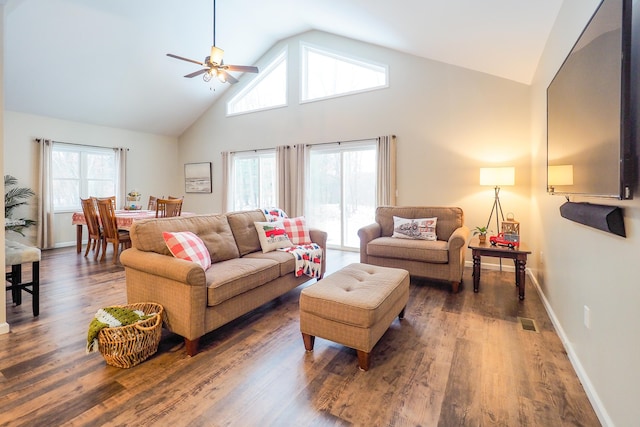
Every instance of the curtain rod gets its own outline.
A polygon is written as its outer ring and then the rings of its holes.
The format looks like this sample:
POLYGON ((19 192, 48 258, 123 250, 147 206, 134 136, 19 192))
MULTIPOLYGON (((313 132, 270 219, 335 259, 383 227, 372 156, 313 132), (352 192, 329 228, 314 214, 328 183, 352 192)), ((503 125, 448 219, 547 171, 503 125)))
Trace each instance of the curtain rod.
MULTIPOLYGON (((86 147, 99 148, 106 149, 110 149, 125 148, 123 147, 115 147, 101 146, 86 144, 82 144, 74 143, 59 141, 52 140, 52 142, 59 144, 71 145, 75 146, 86 147)), ((42 138, 35 138, 34 142, 40 143, 42 140, 42 138)), ((126 148, 126 152, 127 151, 131 150, 128 148, 126 148)))
MULTIPOLYGON (((380 137, 375 137, 373 138, 366 138, 358 139, 346 140, 340 141, 326 142, 311 144, 306 144, 307 147, 313 146, 324 145, 332 144, 336 144, 341 145, 339 144, 345 143, 360 142, 370 140, 378 140, 379 138, 380 137)), ((390 135, 394 138, 397 137, 394 135, 390 135)))
MULTIPOLYGON (((274 148, 252 149, 233 151, 228 152, 231 154, 241 153, 252 152, 269 151, 275 150, 278 147, 274 147, 274 148)), ((291 148, 289 147, 291 146, 288 145, 284 146, 286 149, 291 148)))

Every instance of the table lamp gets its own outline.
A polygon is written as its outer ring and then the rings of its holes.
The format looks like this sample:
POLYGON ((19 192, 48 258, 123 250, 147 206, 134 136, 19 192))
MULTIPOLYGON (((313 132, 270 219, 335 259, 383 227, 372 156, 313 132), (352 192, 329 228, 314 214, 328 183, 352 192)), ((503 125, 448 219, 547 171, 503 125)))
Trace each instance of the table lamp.
POLYGON ((499 196, 500 186, 513 186, 515 183, 515 167, 494 167, 490 168, 480 168, 480 185, 485 186, 494 186, 494 203, 486 227, 488 228, 495 210, 496 218, 496 232, 500 231, 499 223, 498 210, 503 221, 504 221, 504 215, 501 206, 499 196))

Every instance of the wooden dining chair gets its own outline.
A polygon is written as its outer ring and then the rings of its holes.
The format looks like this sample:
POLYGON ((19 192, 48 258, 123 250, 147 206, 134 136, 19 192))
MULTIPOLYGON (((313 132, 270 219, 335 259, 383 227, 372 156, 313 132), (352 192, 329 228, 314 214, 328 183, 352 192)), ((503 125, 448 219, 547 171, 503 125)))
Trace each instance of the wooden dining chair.
POLYGON ((148 209, 148 210, 153 211, 157 210, 156 209, 156 205, 158 198, 154 196, 149 196, 148 209))
POLYGON ((82 208, 86 222, 89 238, 88 236, 87 247, 84 256, 87 256, 90 250, 94 250, 95 252, 94 259, 97 260, 102 242, 103 237, 97 210, 95 198, 90 197, 86 199, 81 199, 82 208))
POLYGON ((156 212, 156 218, 171 217, 180 216, 181 214, 183 199, 181 198, 175 198, 173 199, 157 199, 156 212))
POLYGON ((102 250, 103 250, 101 261, 105 259, 107 244, 112 243, 114 248, 113 263, 116 264, 119 256, 120 249, 128 248, 131 247, 131 242, 129 232, 125 230, 119 230, 117 226, 117 222, 115 214, 115 206, 111 199, 112 198, 99 198, 97 201, 98 210, 102 224, 103 230, 102 250))

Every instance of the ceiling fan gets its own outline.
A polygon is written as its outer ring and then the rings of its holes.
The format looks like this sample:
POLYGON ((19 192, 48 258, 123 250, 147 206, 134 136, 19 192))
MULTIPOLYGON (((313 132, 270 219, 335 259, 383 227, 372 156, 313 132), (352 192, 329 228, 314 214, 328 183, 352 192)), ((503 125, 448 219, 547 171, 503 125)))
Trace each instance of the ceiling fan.
POLYGON ((197 64, 206 67, 192 73, 185 75, 186 78, 192 78, 203 74, 203 80, 207 82, 211 80, 215 75, 222 83, 228 82, 233 85, 239 81, 227 72, 232 71, 258 73, 258 67, 252 66, 230 65, 224 65, 223 58, 224 51, 216 46, 215 40, 216 32, 216 2, 213 0, 213 44, 210 51, 210 55, 205 58, 203 62, 182 57, 174 54, 168 53, 166 55, 173 58, 197 64))

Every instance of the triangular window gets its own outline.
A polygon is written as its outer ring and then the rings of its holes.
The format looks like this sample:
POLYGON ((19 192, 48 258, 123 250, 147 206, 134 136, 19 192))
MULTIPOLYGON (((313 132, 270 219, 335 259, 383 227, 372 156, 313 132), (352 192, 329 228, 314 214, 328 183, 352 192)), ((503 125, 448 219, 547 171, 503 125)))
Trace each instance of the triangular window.
POLYGON ((266 67, 258 75, 254 80, 230 100, 227 104, 227 114, 232 115, 285 106, 287 105, 287 51, 284 50, 266 67))
POLYGON ((302 81, 301 102, 311 101, 388 87, 388 66, 386 65, 334 53, 303 43, 301 47, 302 55, 302 81))

